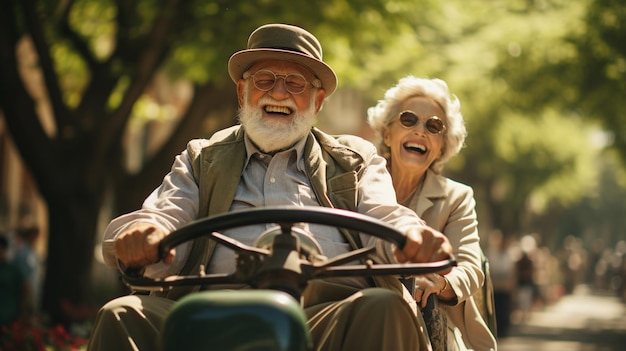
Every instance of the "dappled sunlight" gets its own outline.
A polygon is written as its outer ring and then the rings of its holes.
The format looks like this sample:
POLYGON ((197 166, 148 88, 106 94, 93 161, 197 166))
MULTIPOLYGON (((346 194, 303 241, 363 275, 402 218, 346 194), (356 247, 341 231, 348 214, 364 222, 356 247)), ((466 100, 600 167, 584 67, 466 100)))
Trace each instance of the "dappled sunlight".
MULTIPOLYGON (((236 123, 238 103, 226 66, 231 54, 244 46, 250 29, 273 18, 300 25, 316 33, 324 46, 324 59, 337 71, 339 86, 321 111, 319 126, 329 132, 357 134, 371 141, 375 136, 366 125, 366 111, 395 80, 406 75, 444 79, 459 98, 468 133, 463 150, 446 165, 444 175, 473 187, 482 243, 488 244, 489 231, 496 230, 513 242, 531 233, 546 256, 561 249, 569 237, 576 237, 591 256, 613 248, 626 226, 626 129, 624 31, 626 5, 619 1, 581 0, 469 2, 465 0, 433 1, 395 0, 303 2, 220 2, 204 0, 175 2, 135 1, 1 1, 0 22, 2 79, 0 85, 0 228, 15 230, 27 218, 34 218, 47 239, 39 243, 49 281, 45 286, 45 308, 53 320, 66 318, 55 303, 70 296, 76 305, 94 297, 84 284, 92 279, 101 294, 111 298, 119 289, 115 269, 102 274, 102 263, 87 268, 100 251, 98 235, 104 218, 137 208, 170 167, 171 156, 184 149, 189 139, 209 136, 216 130, 236 123)), ((599 261, 593 268, 582 258, 577 264, 608 277, 611 263, 599 261)), ((581 314, 610 311, 569 306, 581 314)), ((550 347, 576 347, 565 339, 550 347)), ((592 322, 570 318, 579 325, 592 322)), ((511 251, 521 256, 520 246, 511 251)), ((555 286, 565 278, 556 276, 555 286)))

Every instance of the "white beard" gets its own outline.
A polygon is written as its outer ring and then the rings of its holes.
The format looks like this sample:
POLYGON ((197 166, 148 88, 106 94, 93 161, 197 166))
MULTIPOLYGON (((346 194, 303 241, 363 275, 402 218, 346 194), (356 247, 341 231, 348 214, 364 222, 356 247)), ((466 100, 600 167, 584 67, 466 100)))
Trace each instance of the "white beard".
POLYGON ((315 96, 313 93, 309 109, 305 111, 297 111, 295 104, 291 101, 276 101, 268 96, 261 97, 256 107, 248 104, 247 94, 247 89, 245 89, 243 99, 244 103, 239 112, 239 120, 250 140, 263 152, 270 153, 289 148, 302 138, 306 136, 314 124, 316 119, 315 108, 315 96), (263 118, 262 114, 263 112, 259 106, 267 105, 268 104, 288 107, 295 112, 293 118, 288 122, 277 120, 268 120, 263 118))

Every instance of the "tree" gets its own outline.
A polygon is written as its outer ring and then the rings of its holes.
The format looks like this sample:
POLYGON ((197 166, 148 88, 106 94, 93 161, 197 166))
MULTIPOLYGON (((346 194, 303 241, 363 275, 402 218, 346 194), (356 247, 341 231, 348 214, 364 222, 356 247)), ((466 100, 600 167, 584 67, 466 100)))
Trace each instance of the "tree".
MULTIPOLYGON (((545 227, 568 207, 573 205, 595 190, 597 185, 596 158, 601 157, 601 146, 594 145, 593 138, 602 127, 586 115, 572 97, 583 94, 580 85, 575 83, 581 69, 572 64, 577 62, 579 53, 572 41, 571 35, 584 40, 585 32, 576 28, 594 27, 595 23, 586 19, 587 3, 555 0, 543 2, 493 2, 488 5, 464 7, 466 11, 456 12, 461 27, 452 32, 463 32, 462 37, 451 38, 445 49, 449 64, 441 73, 451 85, 461 100, 469 131, 466 150, 450 165, 449 174, 475 187, 479 205, 478 209, 482 224, 498 228, 508 235, 518 235, 535 231, 549 236, 555 228, 545 227), (488 17, 480 16, 481 11, 491 13, 488 17)), ((454 10, 461 8, 459 3, 451 3, 454 10)), ((619 95, 607 93, 607 100, 619 95)))
MULTIPOLYGON (((89 294, 90 273, 97 219, 108 195, 113 194, 113 215, 137 208, 148 192, 156 186, 168 169, 175 154, 183 149, 188 139, 209 134, 214 130, 234 123, 235 95, 225 69, 229 55, 245 46, 247 35, 260 24, 277 21, 298 24, 320 34, 320 38, 334 51, 331 38, 346 45, 390 31, 396 21, 381 25, 386 16, 400 16, 403 1, 396 2, 397 8, 389 7, 386 1, 310 1, 288 4, 266 0, 255 2, 224 0, 145 0, 135 1, 89 0, 62 1, 8 0, 0 3, 0 103, 9 131, 49 208, 49 239, 43 307, 55 321, 66 321, 60 301, 83 302, 89 294), (193 82, 193 94, 170 136, 155 152, 147 157, 137 172, 131 172, 126 165, 123 141, 129 122, 136 115, 157 73, 193 82), (34 100, 27 73, 19 69, 21 63, 16 54, 18 47, 32 40, 37 59, 33 72, 42 74, 52 124, 47 126, 41 115, 42 100, 34 100), (201 131, 196 130, 207 117, 211 126, 201 131)), ((328 58, 339 63, 339 56, 328 58)))
POLYGON ((604 128, 613 135, 611 147, 618 151, 626 166, 626 107, 618 102, 626 93, 626 2, 617 0, 589 0, 566 5, 557 1, 556 13, 563 15, 569 12, 568 20, 559 20, 554 17, 541 26, 543 30, 536 32, 543 38, 541 42, 520 42, 518 46, 519 55, 510 55, 496 72, 499 75, 506 76, 511 90, 508 101, 517 108, 532 112, 547 106, 553 106, 564 111, 572 111, 589 120, 602 122, 604 128), (549 35, 554 40, 545 40, 549 35))
POLYGON ((622 163, 626 166, 626 106, 621 102, 621 97, 626 96, 626 34, 626 3, 618 0, 592 0, 589 5, 586 16, 584 35, 573 36, 569 39, 577 46, 578 59, 572 63, 579 74, 574 77, 578 78, 572 82, 578 93, 572 100, 579 102, 585 114, 591 118, 596 118, 602 121, 607 129, 614 133, 613 147, 621 157, 622 163))
POLYGON ((136 187, 143 189, 139 184, 154 184, 153 174, 163 173, 165 159, 181 147, 181 138, 190 134, 211 105, 229 101, 229 96, 224 97, 219 80, 196 86, 196 95, 173 137, 144 169, 142 174, 131 175, 125 171, 123 150, 120 141, 134 104, 148 86, 154 74, 164 62, 173 45, 173 38, 167 34, 181 25, 182 7, 177 1, 167 1, 153 13, 140 13, 127 2, 121 2, 116 17, 119 22, 115 35, 116 48, 109 55, 100 55, 94 48, 92 38, 73 25, 74 17, 89 13, 91 5, 104 11, 112 5, 106 2, 60 3, 25 1, 7 1, 2 3, 2 38, 2 64, 1 103, 9 130, 48 205, 49 215, 49 239, 43 307, 56 321, 65 321, 61 301, 82 302, 88 295, 89 279, 97 220, 106 192, 115 189, 116 193, 128 194, 123 199, 130 203, 137 202, 129 194, 138 194, 128 190, 136 187), (37 112, 37 101, 33 101, 18 70, 19 63, 15 56, 16 48, 24 38, 30 38, 34 44, 54 119, 53 131, 44 130, 37 112), (64 76, 58 71, 58 58, 81 63, 84 67, 73 74, 86 84, 75 90, 64 91, 64 76), (89 75, 89 80, 82 79, 81 74, 89 75), (116 95, 119 102, 110 103, 116 95), (150 14, 151 20, 141 19, 150 14))
POLYGON ((553 220, 598 190, 598 159, 605 157, 601 149, 608 146, 616 150, 624 159, 626 124, 626 115, 623 105, 615 102, 626 93, 626 56, 624 51, 626 7, 617 1, 596 0, 572 3, 555 0, 547 2, 520 2, 508 9, 509 14, 500 18, 508 24, 494 23, 502 31, 508 31, 500 42, 486 44, 502 48, 492 58, 495 63, 488 73, 493 82, 487 89, 496 99, 488 99, 481 109, 483 121, 472 121, 480 129, 490 130, 489 125, 499 126, 494 131, 502 132, 501 125, 518 123, 516 116, 524 116, 531 124, 519 128, 513 133, 504 133, 500 140, 497 134, 491 134, 488 142, 480 141, 482 160, 481 172, 487 161, 500 171, 490 175, 483 172, 475 181, 492 179, 493 183, 486 187, 485 199, 489 199, 507 178, 514 176, 525 184, 506 195, 515 202, 489 200, 485 202, 495 215, 495 224, 511 231, 534 231, 540 229, 547 235, 560 231, 554 225, 560 222, 553 220), (522 140, 533 140, 538 137, 528 134, 532 130, 547 141, 544 146, 535 145, 528 157, 511 158, 507 161, 501 157, 503 148, 522 140), (549 128, 546 118, 556 114, 561 115, 560 121, 549 128), (599 144, 594 143, 598 135, 610 135, 599 144), (538 200, 544 204, 541 210, 532 207, 538 200), (556 167, 553 172, 546 173, 547 167, 556 167), (550 156, 554 159, 546 164, 546 156, 550 156), (543 165, 537 163, 537 159, 544 160, 543 165), (531 178, 538 176, 533 185, 531 178), (492 89, 498 85, 497 93, 492 89))

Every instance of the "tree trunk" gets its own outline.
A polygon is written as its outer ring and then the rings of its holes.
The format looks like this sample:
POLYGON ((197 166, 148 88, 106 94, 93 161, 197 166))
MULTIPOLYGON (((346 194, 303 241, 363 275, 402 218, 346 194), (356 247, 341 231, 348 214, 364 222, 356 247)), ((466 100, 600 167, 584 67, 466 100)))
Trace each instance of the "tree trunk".
POLYGON ((48 250, 42 307, 52 323, 61 323, 65 324, 77 321, 88 316, 80 315, 79 310, 73 307, 84 306, 89 295, 90 280, 96 227, 99 206, 95 202, 93 198, 80 198, 75 196, 55 199, 49 199, 49 231, 48 250))

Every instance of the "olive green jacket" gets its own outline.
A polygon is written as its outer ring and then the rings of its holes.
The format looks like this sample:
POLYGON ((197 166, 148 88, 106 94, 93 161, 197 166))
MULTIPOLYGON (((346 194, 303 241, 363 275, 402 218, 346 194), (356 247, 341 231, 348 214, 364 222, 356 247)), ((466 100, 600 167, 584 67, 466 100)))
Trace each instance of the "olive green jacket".
MULTIPOLYGON (((376 154, 376 150, 372 144, 356 136, 331 136, 313 127, 307 138, 304 150, 305 170, 320 205, 327 207, 355 210, 357 198, 357 183, 365 168, 364 165, 376 154)), ((228 212, 236 192, 246 159, 246 150, 244 142, 244 131, 239 125, 215 133, 210 139, 199 139, 189 142, 187 149, 192 161, 193 174, 199 189, 199 207, 198 218, 215 215, 228 212)), ((193 242, 189 258, 181 270, 180 275, 197 274, 201 264, 207 266, 216 245, 215 241, 202 237, 193 242)), ((174 300, 200 288, 180 287, 167 292, 163 295, 174 300)), ((342 233, 353 249, 363 246, 357 234, 342 229, 342 233)))

